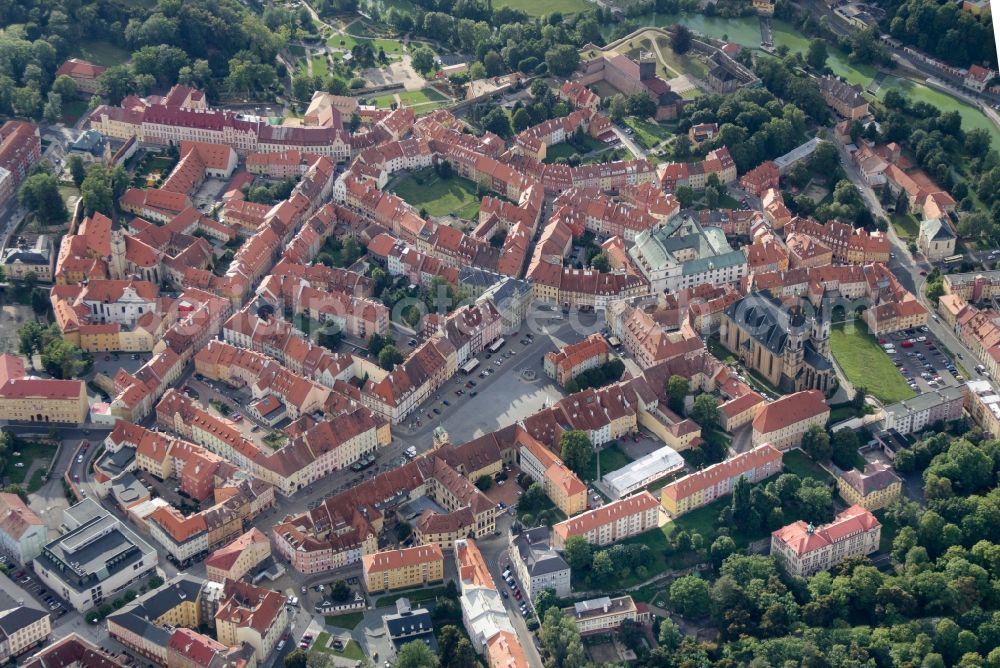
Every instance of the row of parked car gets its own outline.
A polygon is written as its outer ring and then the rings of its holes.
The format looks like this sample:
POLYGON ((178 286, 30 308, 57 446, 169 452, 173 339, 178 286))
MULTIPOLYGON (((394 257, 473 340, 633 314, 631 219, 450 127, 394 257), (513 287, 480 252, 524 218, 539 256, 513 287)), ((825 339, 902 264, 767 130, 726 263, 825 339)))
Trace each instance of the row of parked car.
MULTIPOLYGON (((517 583, 512 574, 510 568, 506 568, 502 574, 504 579, 510 589, 515 600, 519 602, 519 608, 522 615, 526 617, 529 615, 529 610, 517 583)), ((506 591, 501 590, 501 594, 505 599, 509 596, 506 591)))

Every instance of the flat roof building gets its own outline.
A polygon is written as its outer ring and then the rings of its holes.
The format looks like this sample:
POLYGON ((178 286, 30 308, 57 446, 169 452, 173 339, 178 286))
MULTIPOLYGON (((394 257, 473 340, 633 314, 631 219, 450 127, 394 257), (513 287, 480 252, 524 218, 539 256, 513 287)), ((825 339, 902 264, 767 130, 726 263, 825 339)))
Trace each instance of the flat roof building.
POLYGON ((157 552, 123 523, 111 515, 93 500, 88 498, 64 511, 63 521, 67 531, 60 537, 44 546, 40 555, 34 559, 34 571, 45 584, 79 611, 88 610, 150 575, 158 564, 157 552))
POLYGON ((619 499, 646 487, 650 484, 677 471, 683 470, 685 463, 682 457, 672 448, 667 445, 634 461, 619 469, 604 475, 602 479, 606 488, 615 499, 619 499))

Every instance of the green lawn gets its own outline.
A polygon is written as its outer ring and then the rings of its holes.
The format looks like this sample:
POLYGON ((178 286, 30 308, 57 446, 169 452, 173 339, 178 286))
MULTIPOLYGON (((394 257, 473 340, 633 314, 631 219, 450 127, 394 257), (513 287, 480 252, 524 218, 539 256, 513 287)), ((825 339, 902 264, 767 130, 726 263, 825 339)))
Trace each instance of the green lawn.
POLYGON ((66 206, 72 211, 69 201, 71 197, 79 197, 80 194, 78 189, 72 186, 59 185, 58 190, 66 206))
POLYGON ((789 473, 793 473, 803 478, 813 478, 825 483, 831 482, 832 477, 801 450, 794 449, 784 453, 783 458, 783 463, 784 467, 789 473))
POLYGON ((340 657, 359 662, 365 660, 365 656, 359 644, 353 640, 349 640, 341 651, 336 650, 329 645, 330 641, 330 634, 324 631, 318 635, 315 642, 309 652, 321 652, 333 657, 340 657))
MULTIPOLYGON (((619 469, 633 461, 617 444, 606 447, 600 451, 601 475, 603 476, 612 471, 619 469)), ((593 457, 587 470, 584 474, 583 478, 588 481, 596 479, 597 458, 593 457)))
POLYGON ((375 602, 375 607, 379 608, 384 607, 394 606, 396 601, 401 598, 406 598, 412 603, 419 603, 432 600, 444 594, 445 590, 445 586, 436 586, 395 592, 378 598, 375 602))
POLYGON ((563 142, 547 147, 546 152, 546 156, 543 162, 548 163, 553 163, 559 158, 569 158, 575 154, 582 155, 603 149, 606 146, 602 142, 589 136, 584 136, 584 143, 583 151, 568 142, 563 142))
POLYGON ((325 616, 324 619, 326 625, 334 627, 347 629, 349 630, 354 629, 362 620, 365 613, 358 611, 332 616, 325 616))
POLYGON ((328 73, 328 62, 325 56, 313 56, 313 75, 323 77, 325 78, 328 73))
POLYGON ((85 40, 79 41, 72 53, 73 56, 100 65, 107 67, 126 63, 130 57, 129 51, 111 42, 100 40, 85 40))
POLYGON ((357 44, 362 41, 370 41, 377 57, 380 48, 384 50, 387 56, 391 58, 394 56, 400 56, 406 51, 403 45, 399 40, 379 38, 371 38, 346 34, 336 34, 327 40, 327 46, 334 48, 341 48, 349 51, 357 44))
POLYGON ((396 184, 392 191, 419 210, 424 210, 431 216, 453 215, 472 221, 478 217, 480 202, 475 183, 462 177, 454 176, 446 180, 440 179, 432 168, 427 168, 408 175, 396 184))
POLYGON ((894 403, 914 396, 914 392, 910 389, 905 380, 893 364, 890 358, 879 346, 876 339, 868 333, 867 328, 863 322, 856 320, 851 327, 845 329, 844 325, 838 325, 833 328, 831 334, 831 349, 834 356, 851 383, 856 387, 863 386, 867 388, 868 393, 887 403, 894 403))
POLYGON ((62 121, 69 126, 75 124, 78 119, 86 113, 88 109, 88 101, 81 99, 70 99, 63 102, 62 112, 63 110, 62 121))
POLYGON ((18 444, 16 449, 9 453, 9 458, 2 473, 10 483, 19 485, 24 483, 28 471, 32 463, 39 460, 43 469, 42 473, 44 476, 44 468, 47 466, 55 447, 33 441, 25 441, 18 444), (19 455, 14 455, 14 452, 19 452, 19 455), (24 466, 14 466, 18 463, 24 466))
POLYGON ((545 16, 554 12, 560 12, 565 15, 580 13, 590 10, 593 6, 585 0, 546 0, 542 2, 527 0, 498 0, 493 7, 509 7, 526 12, 529 16, 536 17, 545 16))
POLYGON ((666 128, 657 123, 633 117, 627 117, 624 122, 628 126, 634 130, 634 137, 638 143, 648 149, 651 149, 662 141, 670 137, 672 133, 666 128))
POLYGON ((38 491, 45 481, 45 477, 46 473, 45 469, 36 469, 29 481, 27 487, 27 493, 33 493, 38 491))
POLYGON ((447 101, 446 97, 433 88, 425 88, 420 90, 400 92, 398 95, 401 102, 405 106, 415 106, 423 104, 438 102, 447 101))
MULTIPOLYGON (((675 53, 670 46, 668 40, 661 38, 656 40, 656 47, 659 52, 668 66, 678 74, 672 74, 666 78, 671 78, 680 74, 692 74, 701 79, 707 79, 708 73, 708 68, 702 61, 688 54, 680 55, 675 53)), ((691 89, 695 91, 698 89, 691 89)))
POLYGON ((919 223, 912 215, 892 214, 892 223, 897 234, 902 238, 915 240, 919 233, 919 223))
POLYGON ((714 356, 721 361, 728 364, 731 363, 736 362, 736 359, 732 352, 723 346, 718 337, 712 336, 705 339, 707 350, 714 356))

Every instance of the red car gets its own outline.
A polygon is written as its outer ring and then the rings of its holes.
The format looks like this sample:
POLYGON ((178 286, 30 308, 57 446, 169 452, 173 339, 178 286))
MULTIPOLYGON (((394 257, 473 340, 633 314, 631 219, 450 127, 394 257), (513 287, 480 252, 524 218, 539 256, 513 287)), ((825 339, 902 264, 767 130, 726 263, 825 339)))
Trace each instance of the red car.
POLYGON ((913 345, 912 341, 908 340, 901 342, 901 347, 905 348, 909 348, 913 347, 913 345))

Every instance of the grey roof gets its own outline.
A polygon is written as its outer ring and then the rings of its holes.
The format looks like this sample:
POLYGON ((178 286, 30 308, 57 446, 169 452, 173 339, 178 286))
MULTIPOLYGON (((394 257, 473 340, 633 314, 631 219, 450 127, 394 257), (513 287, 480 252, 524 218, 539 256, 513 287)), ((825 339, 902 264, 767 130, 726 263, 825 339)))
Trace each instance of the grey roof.
POLYGON ((821 140, 814 137, 774 160, 777 165, 782 172, 788 167, 804 159, 813 153, 821 140))
POLYGON ((91 129, 82 133, 81 136, 70 145, 70 150, 80 151, 94 153, 103 149, 105 142, 105 136, 96 130, 91 129))
POLYGON ((935 218, 922 221, 920 225, 920 231, 921 235, 932 241, 940 241, 954 239, 955 235, 948 224, 941 218, 935 218))
POLYGON ((425 607, 412 611, 382 616, 383 623, 396 650, 410 642, 421 641, 428 645, 431 650, 436 653, 438 648, 434 632, 433 622, 429 612, 425 607))
POLYGON ((135 461, 135 448, 122 448, 117 451, 108 451, 99 459, 98 466, 113 476, 120 474, 135 461))
POLYGON ((946 387, 936 390, 920 394, 912 398, 903 401, 888 405, 884 407, 885 412, 895 415, 904 415, 929 409, 944 403, 964 399, 964 389, 962 385, 946 387))
POLYGON ((3 249, 2 264, 13 264, 17 262, 24 264, 38 266, 46 266, 50 264, 52 257, 52 249, 47 235, 40 235, 31 243, 23 237, 19 237, 9 246, 3 249))
POLYGON ((63 522, 68 532, 47 544, 37 559, 44 567, 58 577, 67 586, 79 592, 86 591, 118 572, 131 569, 147 555, 155 554, 153 549, 131 530, 89 498, 63 511, 63 522))
POLYGON ((118 503, 122 505, 130 505, 148 496, 148 492, 143 484, 130 471, 114 479, 111 485, 111 491, 118 503))
POLYGON ((884 464, 877 464, 867 463, 863 473, 855 469, 851 469, 841 474, 841 477, 845 483, 854 489, 863 497, 867 496, 874 492, 883 490, 895 484, 902 482, 900 477, 895 474, 893 470, 884 464))
POLYGON ((680 264, 683 268, 683 273, 688 275, 702 272, 715 267, 735 266, 746 263, 746 257, 742 252, 734 251, 728 242, 722 229, 714 226, 704 227, 692 215, 686 214, 674 218, 666 223, 641 233, 637 236, 635 245, 629 250, 631 256, 638 259, 640 267, 648 267, 655 270, 680 264), (691 250, 698 256, 694 260, 680 261, 675 255, 682 252, 685 256, 691 250))
POLYGON ((485 289, 500 281, 504 275, 477 267, 469 266, 463 266, 459 272, 459 284, 481 287, 485 289))
POLYGON ((546 527, 538 527, 524 531, 515 538, 514 542, 521 560, 525 565, 531 578, 565 570, 569 570, 569 566, 561 556, 551 547, 550 538, 550 530, 546 527))
POLYGON ((833 97, 843 102, 852 106, 860 106, 868 102, 863 96, 861 87, 852 85, 836 77, 830 76, 824 76, 819 80, 819 84, 821 91, 827 93, 833 97))
POLYGON ((0 629, 9 636, 18 631, 25 628, 43 618, 49 616, 49 613, 33 608, 25 606, 20 606, 6 611, 0 612, 0 629))
POLYGON ((108 616, 109 621, 113 622, 134 633, 149 640, 155 644, 161 646, 166 646, 170 640, 171 632, 162 627, 157 625, 126 609, 108 616))

